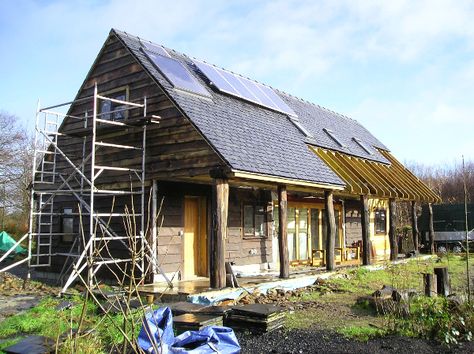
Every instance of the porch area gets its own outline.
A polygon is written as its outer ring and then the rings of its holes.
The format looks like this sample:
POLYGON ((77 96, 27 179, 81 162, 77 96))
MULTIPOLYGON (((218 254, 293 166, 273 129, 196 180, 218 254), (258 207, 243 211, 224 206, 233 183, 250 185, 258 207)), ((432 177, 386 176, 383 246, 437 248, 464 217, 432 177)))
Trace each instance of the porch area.
POLYGON ((238 287, 228 287, 217 290, 210 287, 209 278, 205 277, 200 277, 190 280, 185 280, 174 282, 172 288, 165 282, 158 282, 137 287, 141 295, 153 295, 155 301, 166 303, 184 301, 206 305, 212 305, 225 301, 231 302, 237 299, 244 294, 257 292, 264 293, 271 289, 293 290, 312 285, 319 279, 326 279, 339 274, 339 270, 350 268, 350 266, 344 265, 339 265, 333 272, 327 272, 324 266, 301 265, 292 267, 289 277, 285 279, 281 279, 278 271, 270 271, 257 275, 245 275, 237 277, 238 281, 238 287))

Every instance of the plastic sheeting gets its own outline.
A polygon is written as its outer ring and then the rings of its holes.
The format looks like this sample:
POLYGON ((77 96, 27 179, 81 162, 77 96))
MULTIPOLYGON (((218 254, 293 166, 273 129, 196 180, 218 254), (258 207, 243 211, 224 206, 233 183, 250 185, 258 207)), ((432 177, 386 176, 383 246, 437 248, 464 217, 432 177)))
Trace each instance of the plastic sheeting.
POLYGON ((206 354, 211 353, 233 354, 240 353, 240 346, 236 337, 232 329, 227 327, 215 326, 208 326, 199 331, 187 331, 176 337, 174 337, 172 322, 172 314, 168 306, 149 313, 145 316, 143 325, 140 331, 138 339, 138 344, 145 352, 157 354, 178 353, 206 354))
POLYGON ((271 289, 282 289, 286 291, 304 287, 311 285, 319 278, 321 279, 329 277, 331 273, 306 276, 284 280, 278 280, 270 282, 266 282, 250 287, 227 290, 223 291, 206 293, 194 295, 189 295, 187 299, 190 302, 205 305, 213 305, 224 300, 235 300, 241 296, 245 291, 252 293, 255 291, 265 294, 271 289))
MULTIPOLYGON (((5 253, 9 251, 15 244, 17 241, 14 240, 6 231, 2 231, 1 233, 0 231, 0 253, 5 253)), ((26 250, 22 247, 19 245, 15 247, 14 254, 25 254, 26 250)), ((15 255, 10 254, 10 257, 13 257, 15 255)))
POLYGON ((175 342, 171 347, 170 353, 181 353, 204 354, 218 353, 235 354, 240 353, 240 346, 234 332, 231 328, 219 326, 208 326, 199 331, 187 331, 175 338, 175 342))
POLYGON ((140 347, 148 353, 169 353, 169 347, 174 343, 174 335, 172 323, 172 314, 170 308, 164 307, 151 312, 147 313, 143 321, 143 324, 138 337, 138 343, 140 347))

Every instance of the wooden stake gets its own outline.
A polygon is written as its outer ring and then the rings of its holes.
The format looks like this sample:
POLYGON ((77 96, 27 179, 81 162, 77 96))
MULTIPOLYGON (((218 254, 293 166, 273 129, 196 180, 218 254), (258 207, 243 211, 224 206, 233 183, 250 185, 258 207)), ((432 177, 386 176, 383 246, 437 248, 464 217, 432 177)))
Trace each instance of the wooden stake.
POLYGON ((428 248, 430 253, 433 254, 435 253, 434 240, 434 224, 433 215, 432 204, 430 203, 428 203, 429 219, 429 233, 428 248))
POLYGON ((390 253, 390 260, 397 260, 398 256, 398 245, 396 233, 396 206, 395 199, 391 198, 389 201, 389 231, 390 253))
POLYGON ((334 270, 335 266, 335 247, 336 227, 334 210, 333 199, 333 191, 325 191, 325 210, 327 223, 326 225, 327 229, 326 250, 326 270, 334 270))
POLYGON ((219 289, 226 286, 225 250, 225 241, 227 234, 228 205, 229 187, 227 179, 215 179, 215 182, 213 186, 212 207, 212 229, 210 241, 210 288, 219 289))
POLYGON ((438 296, 441 296, 446 297, 450 294, 449 277, 448 268, 446 267, 434 267, 434 272, 436 276, 437 292, 438 296))
POLYGON ((370 236, 370 221, 369 216, 368 197, 365 195, 361 195, 361 216, 362 238, 362 245, 363 261, 363 265, 371 265, 371 259, 370 236))
POLYGON ((279 244, 280 271, 280 278, 289 278, 289 259, 288 246, 287 223, 287 191, 285 185, 279 185, 278 188, 279 217, 279 234, 278 238, 279 244))
POLYGON ((416 201, 412 201, 411 204, 411 213, 412 229, 412 233, 414 249, 414 250, 417 254, 419 250, 419 232, 417 222, 417 214, 416 210, 417 208, 416 201))
POLYGON ((434 278, 432 273, 422 273, 423 277, 424 292, 425 296, 429 297, 433 297, 433 296, 435 293, 435 287, 434 278))

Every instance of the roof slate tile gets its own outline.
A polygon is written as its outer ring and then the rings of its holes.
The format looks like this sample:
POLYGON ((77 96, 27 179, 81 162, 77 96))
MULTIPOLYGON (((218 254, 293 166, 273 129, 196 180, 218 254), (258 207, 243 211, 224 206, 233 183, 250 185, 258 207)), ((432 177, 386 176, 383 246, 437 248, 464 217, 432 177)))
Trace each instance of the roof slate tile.
MULTIPOLYGON (((286 115, 228 95, 223 94, 208 86, 188 57, 175 51, 169 52, 173 57, 185 65, 211 93, 211 99, 175 89, 171 85, 140 50, 139 38, 119 31, 113 30, 143 66, 155 79, 226 162, 236 170, 319 183, 334 185, 344 185, 343 181, 315 154, 308 148, 305 137, 288 118, 286 115)), ((374 149, 374 156, 366 152, 351 138, 356 137, 367 145, 386 149, 386 147, 361 125, 354 120, 279 91, 275 91, 297 114, 300 122, 314 137, 314 143, 318 146, 340 151, 384 163, 389 162, 374 149), (323 132, 323 128, 332 129, 347 148, 342 148, 323 132)))

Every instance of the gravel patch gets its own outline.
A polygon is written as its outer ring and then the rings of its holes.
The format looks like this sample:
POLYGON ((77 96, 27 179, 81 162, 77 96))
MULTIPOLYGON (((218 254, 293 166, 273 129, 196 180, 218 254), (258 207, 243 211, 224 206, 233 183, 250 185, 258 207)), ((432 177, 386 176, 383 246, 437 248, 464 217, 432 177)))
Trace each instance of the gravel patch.
POLYGON ((312 329, 301 330, 299 329, 290 331, 278 330, 260 335, 254 335, 247 333, 236 333, 240 344, 242 348, 242 353, 279 353, 284 354, 315 353, 348 353, 352 354, 361 353, 400 353, 420 354, 441 353, 474 353, 474 342, 465 343, 455 348, 448 348, 434 341, 396 336, 389 336, 373 339, 366 342, 360 342, 348 339, 339 334, 328 331, 312 329))

